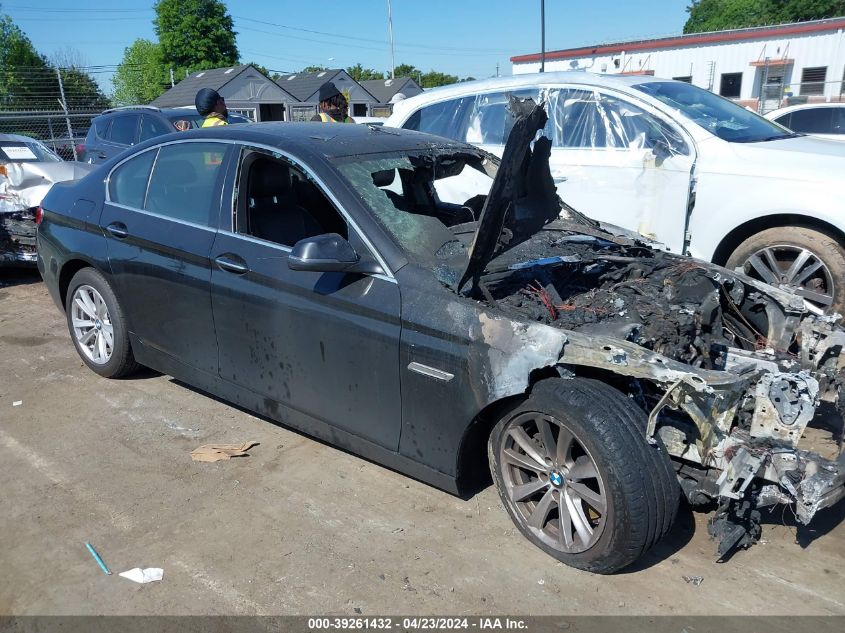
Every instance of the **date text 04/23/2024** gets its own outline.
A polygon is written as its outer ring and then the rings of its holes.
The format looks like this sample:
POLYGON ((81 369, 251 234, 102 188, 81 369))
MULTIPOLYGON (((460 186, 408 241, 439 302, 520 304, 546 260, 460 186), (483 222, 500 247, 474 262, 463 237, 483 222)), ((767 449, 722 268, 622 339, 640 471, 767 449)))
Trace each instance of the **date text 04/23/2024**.
POLYGON ((309 631, 330 630, 364 630, 368 629, 387 630, 469 630, 473 629, 482 630, 523 630, 527 628, 527 624, 524 619, 505 617, 454 618, 446 617, 412 617, 399 619, 389 617, 347 618, 309 618, 308 623, 309 631))

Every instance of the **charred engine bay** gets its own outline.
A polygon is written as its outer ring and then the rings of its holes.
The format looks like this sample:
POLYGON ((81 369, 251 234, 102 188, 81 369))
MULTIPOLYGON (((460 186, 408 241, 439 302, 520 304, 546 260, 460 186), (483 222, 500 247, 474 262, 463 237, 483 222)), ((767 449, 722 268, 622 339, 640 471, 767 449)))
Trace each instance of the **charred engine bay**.
POLYGON ((633 241, 554 229, 552 223, 532 238, 495 260, 480 281, 477 290, 486 301, 509 313, 561 328, 623 339, 676 360, 701 368, 721 368, 725 347, 753 350, 766 344, 764 333, 768 331, 762 303, 753 299, 740 281, 690 259, 655 250, 633 241))

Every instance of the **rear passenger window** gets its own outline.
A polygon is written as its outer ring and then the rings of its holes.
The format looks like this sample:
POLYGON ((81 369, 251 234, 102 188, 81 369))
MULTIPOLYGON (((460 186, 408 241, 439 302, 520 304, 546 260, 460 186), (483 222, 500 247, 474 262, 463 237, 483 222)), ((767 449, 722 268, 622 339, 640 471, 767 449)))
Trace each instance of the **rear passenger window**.
POLYGON ((216 193, 218 202, 217 182, 227 145, 219 143, 210 142, 206 143, 178 143, 161 147, 150 181, 146 202, 146 210, 179 220, 205 225, 210 223, 216 193))
POLYGON ((442 136, 456 140, 463 140, 465 133, 465 120, 468 107, 475 101, 475 97, 466 97, 452 100, 424 107, 413 114, 403 126, 406 129, 414 130, 442 136))
POLYGON ((169 133, 174 131, 174 130, 155 117, 149 115, 143 116, 141 131, 139 140, 142 141, 169 133))
POLYGON ((104 120, 95 121, 94 125, 97 136, 102 139, 106 139, 109 126, 111 122, 111 119, 104 119, 104 120))
POLYGON ((127 115, 115 117, 112 124, 109 138, 112 142, 125 145, 130 145, 134 144, 136 139, 139 120, 139 115, 127 115))
POLYGON ((790 125, 789 127, 792 131, 800 133, 806 133, 831 134, 833 126, 833 115, 834 113, 832 108, 809 108, 792 112, 790 125))
POLYGON ((109 180, 109 197, 111 202, 139 209, 143 208, 145 194, 153 161, 156 155, 156 150, 145 152, 123 164, 113 171, 109 180))

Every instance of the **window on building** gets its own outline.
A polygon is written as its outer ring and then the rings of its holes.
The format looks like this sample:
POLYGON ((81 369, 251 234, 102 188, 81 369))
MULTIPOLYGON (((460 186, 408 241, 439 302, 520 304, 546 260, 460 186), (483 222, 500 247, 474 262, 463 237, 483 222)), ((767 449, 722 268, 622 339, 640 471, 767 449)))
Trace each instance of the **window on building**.
POLYGON ((363 103, 353 103, 352 106, 352 117, 367 117, 367 104, 363 103))
POLYGON ((692 76, 680 76, 676 77, 672 78, 677 81, 681 81, 687 83, 692 83, 692 76))
POLYGON ((742 73, 724 73, 721 75, 720 90, 719 94, 724 97, 731 98, 739 98, 741 94, 742 73))
POLYGON ((824 84, 826 76, 827 67, 811 67, 802 69, 800 95, 820 95, 824 94, 824 84))

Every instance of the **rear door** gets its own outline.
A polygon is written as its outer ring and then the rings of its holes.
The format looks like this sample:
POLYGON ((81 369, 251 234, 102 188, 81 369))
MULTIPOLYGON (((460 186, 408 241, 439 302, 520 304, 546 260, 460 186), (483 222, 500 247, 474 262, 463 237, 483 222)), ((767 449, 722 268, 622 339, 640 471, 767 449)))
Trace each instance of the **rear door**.
POLYGON ((217 350, 212 317, 210 293, 211 272, 209 254, 215 237, 219 211, 224 161, 229 145, 220 143, 183 141, 151 148, 119 164, 109 175, 107 198, 101 218, 101 226, 107 239, 109 261, 119 299, 133 331, 143 344, 202 371, 217 373, 217 350))
POLYGON ((328 190, 315 180, 304 166, 277 153, 255 148, 244 148, 238 172, 232 230, 220 230, 212 251, 212 303, 219 347, 220 377, 262 396, 279 419, 302 427, 314 421, 330 424, 394 451, 398 448, 401 423, 401 407, 399 378, 400 298, 398 283, 390 276, 294 271, 287 267, 291 248, 300 238, 326 233, 337 233, 347 238, 362 258, 374 258, 374 254, 328 190), (277 402, 288 408, 286 414, 279 413, 277 402))

